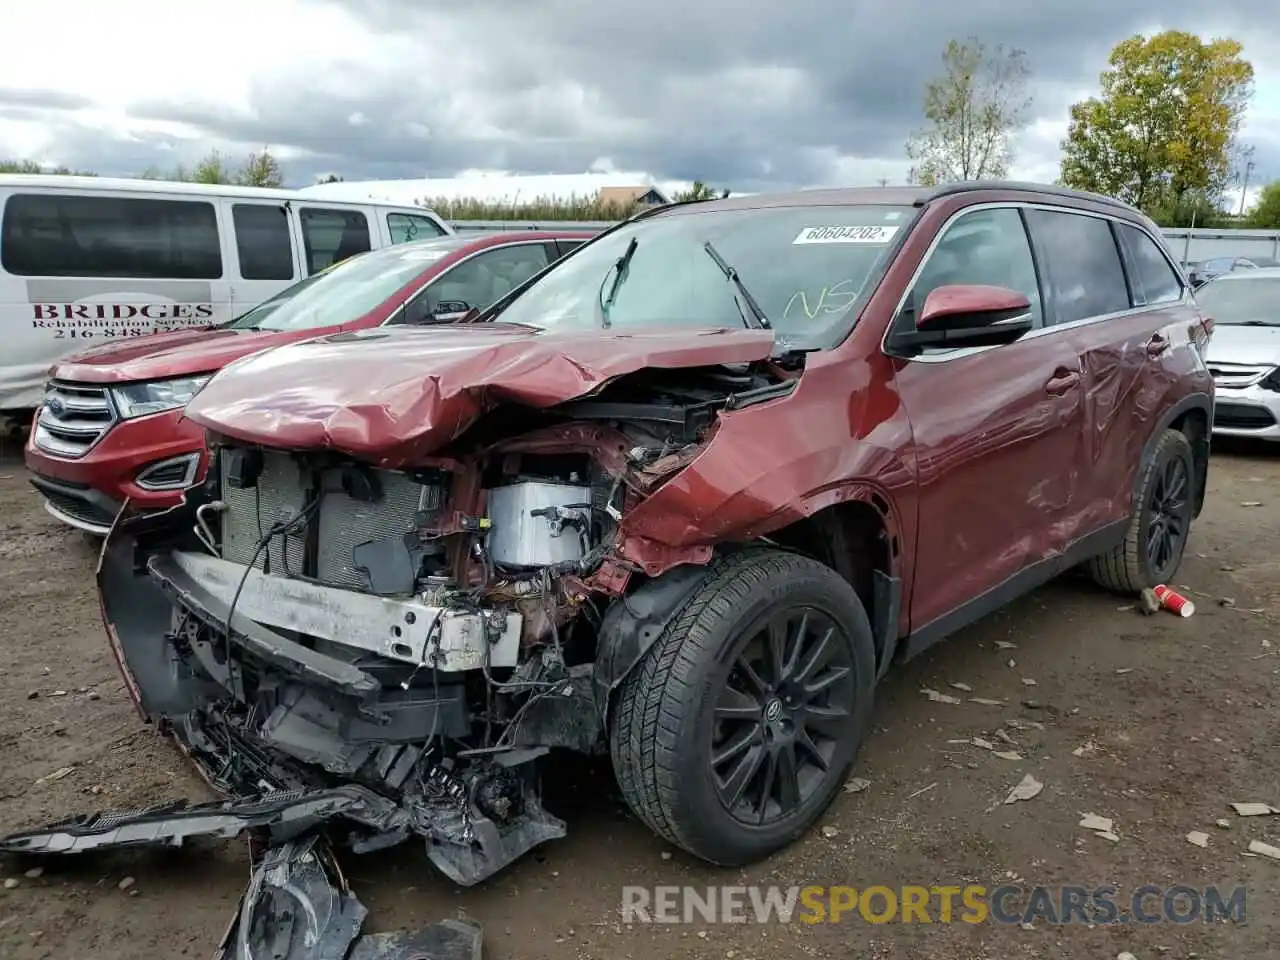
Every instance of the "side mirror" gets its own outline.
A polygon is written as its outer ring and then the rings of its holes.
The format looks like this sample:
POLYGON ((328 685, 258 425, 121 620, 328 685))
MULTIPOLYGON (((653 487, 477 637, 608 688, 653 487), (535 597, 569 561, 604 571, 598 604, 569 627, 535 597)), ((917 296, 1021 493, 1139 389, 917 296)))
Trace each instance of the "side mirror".
POLYGON ((1030 302, 1024 294, 1000 286, 956 284, 940 286, 930 292, 918 314, 914 330, 901 331, 891 338, 890 346, 909 352, 916 352, 927 347, 965 347, 999 345, 1014 342, 1034 328, 1030 302))
POLYGON ((464 301, 457 300, 453 301, 440 301, 430 315, 426 318, 426 322, 434 323, 459 321, 464 319, 476 309, 464 301))

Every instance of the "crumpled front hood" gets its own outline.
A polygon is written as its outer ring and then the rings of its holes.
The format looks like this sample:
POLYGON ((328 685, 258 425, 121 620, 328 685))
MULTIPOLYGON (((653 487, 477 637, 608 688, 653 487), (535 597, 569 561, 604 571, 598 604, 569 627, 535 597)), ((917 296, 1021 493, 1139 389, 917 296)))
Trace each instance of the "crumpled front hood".
POLYGON ((504 402, 544 408, 588 394, 613 378, 647 367, 676 368, 755 361, 770 356, 774 336, 769 330, 689 329, 620 334, 604 330, 545 333, 500 323, 424 328, 396 327, 344 334, 289 345, 243 359, 213 378, 186 408, 186 416, 202 426, 238 440, 283 449, 337 449, 388 468, 407 465, 455 440, 484 412, 504 402))
POLYGON ((1207 362, 1280 365, 1280 326, 1250 326, 1219 323, 1215 326, 1207 353, 1207 362))
POLYGON ((253 352, 296 340, 303 336, 316 334, 312 331, 275 332, 201 328, 173 331, 104 344, 71 356, 54 364, 53 378, 74 382, 119 383, 187 376, 219 369, 228 363, 253 352))

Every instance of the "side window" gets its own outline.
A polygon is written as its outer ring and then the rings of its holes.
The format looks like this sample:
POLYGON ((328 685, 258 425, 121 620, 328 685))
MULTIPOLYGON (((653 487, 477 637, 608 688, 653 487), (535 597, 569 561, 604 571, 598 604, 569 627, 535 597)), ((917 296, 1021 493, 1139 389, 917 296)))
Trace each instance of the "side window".
POLYGON ((426 217, 400 213, 387 213, 386 220, 392 244, 396 244, 436 237, 443 236, 446 234, 433 219, 426 217))
POLYGON ((109 197, 22 194, 11 196, 5 206, 0 236, 0 260, 7 271, 17 276, 138 278, 143 279, 217 279, 223 276, 222 260, 216 211, 210 202, 109 197))
POLYGON ((415 299, 406 310, 406 317, 415 322, 428 322, 441 303, 462 302, 479 309, 484 309, 528 278, 541 271, 551 260, 543 243, 529 243, 497 248, 480 253, 450 268, 430 283, 415 299))
POLYGON ((1154 240, 1144 231, 1127 224, 1117 224, 1117 229, 1125 248, 1130 269, 1135 305, 1151 305, 1175 301, 1182 296, 1182 282, 1154 240))
POLYGON ((950 225, 930 254, 912 290, 908 306, 913 312, 921 308, 930 292, 940 286, 955 284, 979 284, 1000 286, 1023 293, 1029 300, 1034 321, 1038 327, 1044 320, 1035 266, 1026 230, 1018 210, 1009 208, 979 210, 963 215, 950 225))
POLYGON ((584 239, 561 239, 556 242, 558 246, 559 254, 563 256, 576 249, 587 241, 584 239))
POLYGON ((302 207, 300 216, 308 273, 314 274, 351 256, 371 250, 370 231, 366 217, 360 211, 326 208, 302 207))
POLYGON ((295 278, 294 255, 286 207, 274 204, 234 204, 232 211, 240 275, 244 280, 291 280, 295 278))
POLYGON ((1041 256, 1049 305, 1048 316, 1060 324, 1128 310, 1131 306, 1126 279, 1110 223, 1107 219, 1081 214, 1041 210, 1027 210, 1027 218, 1041 256))

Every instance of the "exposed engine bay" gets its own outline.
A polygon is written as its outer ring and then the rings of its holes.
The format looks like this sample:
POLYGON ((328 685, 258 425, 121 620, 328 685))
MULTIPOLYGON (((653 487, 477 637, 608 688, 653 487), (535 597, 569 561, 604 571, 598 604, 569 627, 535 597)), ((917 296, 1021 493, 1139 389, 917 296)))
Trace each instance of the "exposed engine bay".
MULTIPOLYGON (((541 411, 507 405, 486 415, 459 441, 410 470, 390 470, 328 450, 282 450, 213 435, 208 482, 187 492, 186 504, 158 515, 121 515, 104 548, 98 579, 109 635, 129 687, 143 714, 171 735, 228 803, 211 815, 199 809, 161 817, 140 834, 154 843, 180 843, 186 836, 260 829, 260 805, 285 803, 271 823, 270 843, 294 843, 330 820, 345 824, 344 845, 361 854, 423 837, 431 861, 458 885, 476 884, 547 840, 564 836, 565 824, 542 808, 534 762, 554 746, 589 753, 604 751, 609 693, 642 652, 647 604, 628 605, 627 595, 649 576, 683 564, 695 575, 711 554, 710 546, 674 551, 660 565, 627 558, 627 512, 696 458, 714 431, 719 411, 783 396, 795 380, 745 366, 641 372, 617 388, 541 411)), ((123 841, 120 827, 149 812, 89 818, 6 839, 0 849, 71 853, 123 841)))

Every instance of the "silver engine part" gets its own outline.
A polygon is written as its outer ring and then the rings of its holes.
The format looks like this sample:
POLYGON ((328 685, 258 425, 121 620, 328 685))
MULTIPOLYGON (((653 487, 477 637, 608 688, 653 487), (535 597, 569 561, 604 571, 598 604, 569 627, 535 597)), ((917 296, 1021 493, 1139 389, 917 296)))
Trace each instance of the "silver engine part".
MULTIPOLYGON (((356 500, 329 483, 318 513, 318 552, 315 577, 320 583, 365 591, 370 585, 367 576, 355 567, 354 549, 364 543, 400 536, 415 527, 425 517, 440 511, 444 492, 440 486, 420 484, 407 475, 389 471, 375 471, 383 495, 373 503, 356 500)), ((253 488, 239 489, 228 483, 228 460, 222 459, 221 496, 227 507, 222 513, 222 558, 247 566, 262 536, 276 523, 296 517, 306 506, 309 482, 297 462, 284 453, 265 452, 261 471, 253 488)), ((272 572, 302 574, 306 534, 301 531, 273 537, 253 565, 261 571, 268 556, 272 572)))
POLYGON ((488 517, 490 524, 487 546, 490 557, 496 565, 511 568, 538 568, 580 560, 586 552, 590 528, 592 489, 588 486, 542 481, 521 481, 488 490, 488 517))

